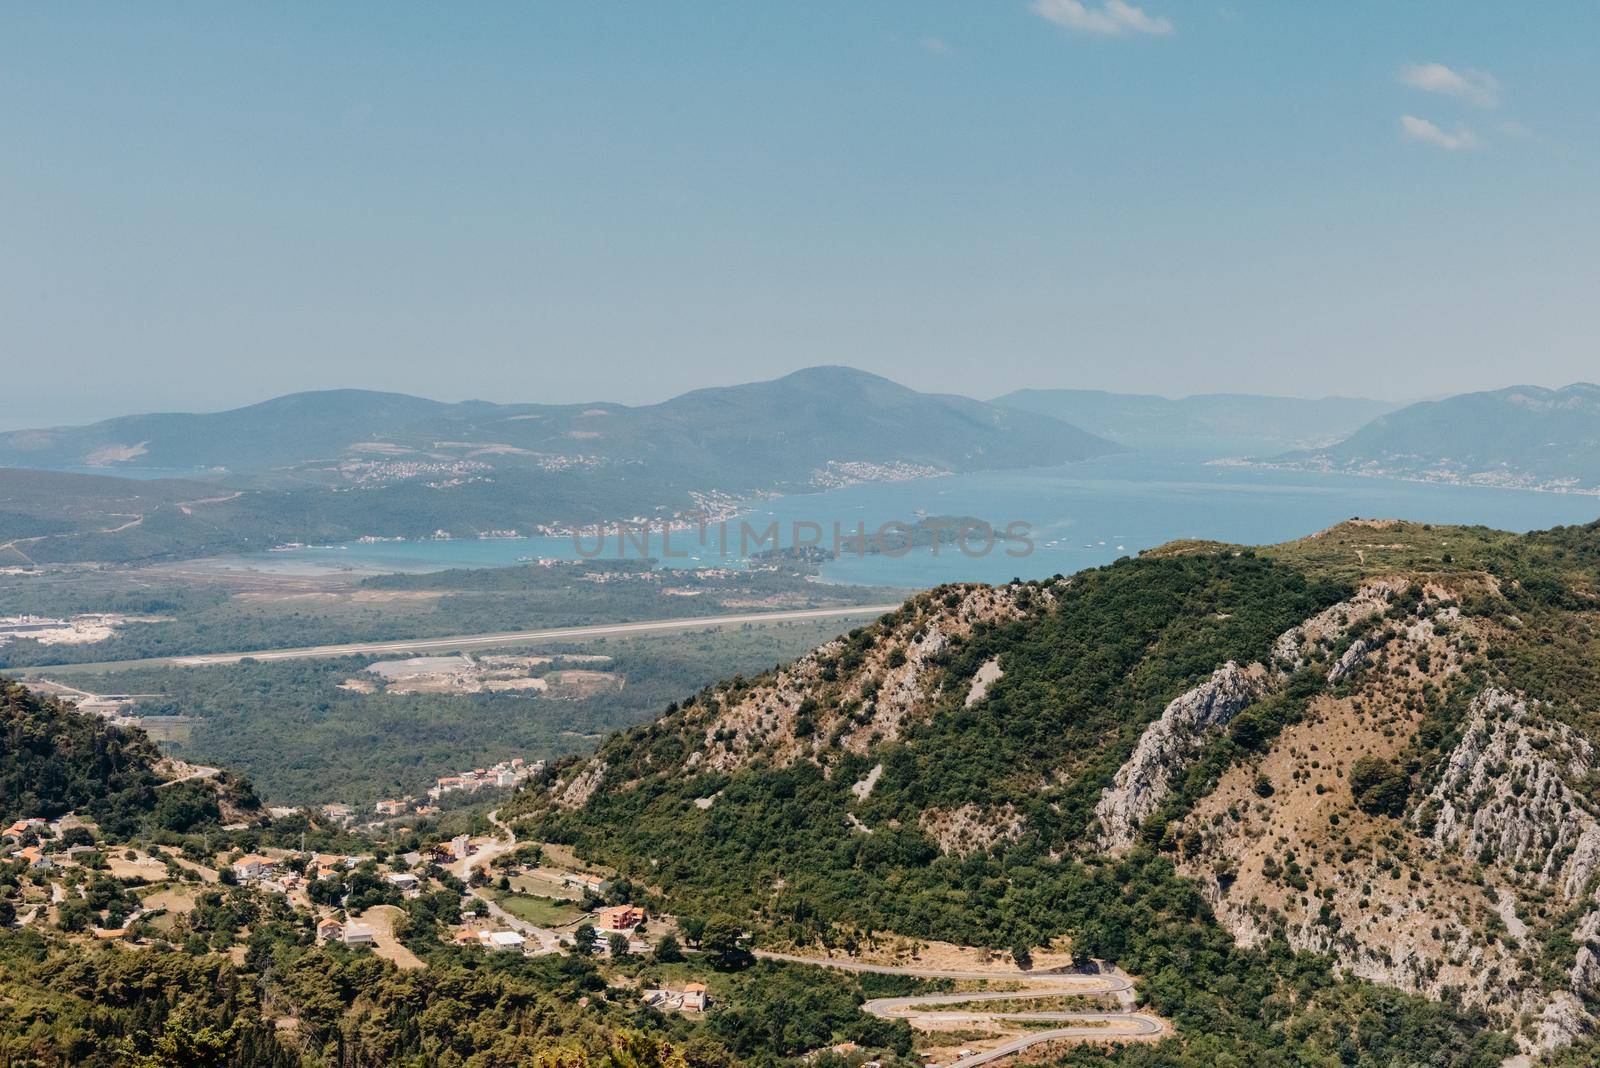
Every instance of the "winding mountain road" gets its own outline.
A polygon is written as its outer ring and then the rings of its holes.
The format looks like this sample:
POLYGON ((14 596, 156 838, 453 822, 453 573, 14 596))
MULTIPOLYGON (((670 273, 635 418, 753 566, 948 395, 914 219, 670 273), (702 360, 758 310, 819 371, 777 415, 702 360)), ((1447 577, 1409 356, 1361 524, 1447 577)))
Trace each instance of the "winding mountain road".
MULTIPOLYGON (((905 1020, 913 1026, 936 1031, 941 1024, 989 1025, 1013 1030, 1020 1025, 1055 1023, 1063 1026, 1027 1031, 996 1046, 958 1058, 949 1068, 977 1068, 1043 1043, 1157 1039, 1170 1032, 1167 1023, 1155 1015, 1136 1011, 1132 979, 1116 968, 1090 973, 1050 971, 987 971, 890 965, 780 953, 754 949, 756 958, 832 968, 852 972, 1013 984, 1020 989, 997 991, 974 991, 880 998, 863 1002, 862 1010, 881 1019, 905 1020), (980 1005, 1056 997, 1113 995, 1121 1006, 1121 1011, 986 1011, 980 1005)), ((514 850, 519 843, 515 832, 494 810, 486 818, 503 836, 453 865, 451 872, 470 885, 473 871, 514 850)), ((469 891, 497 920, 539 942, 541 953, 558 952, 562 943, 557 933, 524 921, 501 908, 482 887, 471 887, 469 891)))
POLYGON ((1168 1024, 1152 1014, 1134 1011, 1133 980, 1116 968, 1096 973, 972 971, 878 964, 758 951, 756 957, 868 973, 1021 984, 1023 989, 1000 991, 976 991, 871 999, 862 1005, 863 1010, 879 1018, 907 1020, 913 1027, 944 1024, 987 1024, 1003 1028, 1050 1021, 1064 1026, 1030 1031, 994 1047, 969 1054, 953 1062, 950 1068, 976 1068, 1046 1042, 1068 1041, 1152 1040, 1169 1033, 1168 1024), (1059 997, 1114 995, 1122 1005, 1121 1011, 987 1011, 976 1006, 987 1003, 1059 997))

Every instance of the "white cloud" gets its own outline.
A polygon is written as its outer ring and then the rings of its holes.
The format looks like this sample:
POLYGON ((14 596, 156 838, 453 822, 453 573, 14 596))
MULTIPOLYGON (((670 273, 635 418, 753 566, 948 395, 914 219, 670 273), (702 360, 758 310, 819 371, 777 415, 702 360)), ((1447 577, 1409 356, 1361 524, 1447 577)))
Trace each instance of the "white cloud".
POLYGON ((1407 139, 1429 144, 1451 151, 1477 148, 1482 143, 1475 132, 1463 124, 1458 124, 1452 131, 1446 131, 1429 120, 1410 115, 1403 115, 1400 121, 1403 134, 1407 139))
POLYGON ((1491 108, 1497 105, 1500 89, 1498 81, 1491 75, 1484 72, 1469 70, 1458 71, 1439 63, 1408 64, 1398 73, 1401 83, 1417 90, 1461 98, 1482 107, 1491 108))
POLYGON ((1082 0, 1034 0, 1030 8, 1040 16, 1068 30, 1107 36, 1121 35, 1126 33, 1164 36, 1174 33, 1174 23, 1164 17, 1150 15, 1141 8, 1122 0, 1103 0, 1098 5, 1082 0))
POLYGON ((928 36, 921 39, 920 44, 923 49, 934 55, 946 55, 953 51, 952 46, 942 39, 934 36, 928 36))

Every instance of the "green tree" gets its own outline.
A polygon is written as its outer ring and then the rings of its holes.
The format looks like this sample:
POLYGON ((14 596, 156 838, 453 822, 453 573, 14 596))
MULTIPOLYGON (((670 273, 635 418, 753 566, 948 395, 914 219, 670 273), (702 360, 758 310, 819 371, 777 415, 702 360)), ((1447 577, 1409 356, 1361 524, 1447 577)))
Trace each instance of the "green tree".
POLYGON ((700 946, 717 967, 729 970, 739 968, 749 963, 750 955, 743 945, 743 929, 739 922, 727 914, 718 914, 707 921, 700 938, 700 946))
POLYGON ((1400 768, 1389 762, 1373 756, 1365 756, 1356 760, 1352 766, 1348 782, 1355 804, 1366 814, 1395 817, 1404 813, 1410 790, 1409 776, 1400 768))

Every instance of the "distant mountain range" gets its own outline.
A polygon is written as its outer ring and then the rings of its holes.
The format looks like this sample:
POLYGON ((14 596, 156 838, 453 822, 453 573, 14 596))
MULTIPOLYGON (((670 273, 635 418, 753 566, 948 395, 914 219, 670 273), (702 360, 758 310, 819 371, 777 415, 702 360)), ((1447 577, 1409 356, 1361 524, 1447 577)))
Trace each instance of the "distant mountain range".
POLYGON ((300 393, 221 413, 132 415, 89 425, 0 433, 0 562, 129 558, 266 548, 281 541, 337 540, 368 534, 413 536, 574 525, 676 513, 761 492, 800 492, 854 483, 1065 463, 1122 451, 1122 446, 1053 418, 961 397, 920 393, 875 375, 843 367, 816 367, 772 381, 698 390, 649 406, 450 403, 362 390, 300 393), (184 475, 157 484, 111 475, 184 475))
POLYGON ((1206 394, 1174 399, 1158 396, 1069 389, 1023 389, 996 398, 993 403, 1005 407, 1051 416, 1129 447, 1221 457, 1321 446, 1340 440, 1373 419, 1397 407, 1393 403, 1361 398, 1328 397, 1315 399, 1237 394, 1206 394))
POLYGON ((1555 390, 1534 386, 1517 386, 1415 404, 1379 417, 1341 442, 1326 448, 1295 451, 1270 459, 1278 465, 1363 474, 1551 490, 1600 490, 1600 385, 1577 383, 1555 390))
POLYGON ((1117 445, 1054 419, 955 396, 923 394, 872 374, 843 367, 815 367, 768 382, 696 390, 656 405, 444 403, 405 395, 358 390, 299 393, 219 413, 133 415, 81 426, 0 433, 0 465, 52 469, 92 468, 110 473, 156 469, 254 476, 293 473, 334 482, 376 466, 405 464, 553 470, 634 464, 706 480, 706 489, 803 484, 831 463, 897 463, 960 471, 1060 463, 1118 451, 1117 445))
POLYGON ((952 473, 1057 465, 1133 450, 1206 458, 1247 458, 1267 466, 1553 490, 1600 490, 1600 385, 1577 384, 1558 390, 1524 386, 1392 408, 1386 402, 1354 398, 1303 399, 1220 393, 1179 399, 1081 390, 1021 390, 988 402, 916 391, 865 371, 825 365, 766 382, 696 390, 655 405, 454 403, 361 389, 298 393, 230 411, 133 415, 81 426, 0 433, 0 565, 90 560, 116 561, 258 550, 286 542, 325 542, 360 537, 555 530, 640 516, 668 517, 702 509, 723 510, 755 494, 799 492, 952 473))

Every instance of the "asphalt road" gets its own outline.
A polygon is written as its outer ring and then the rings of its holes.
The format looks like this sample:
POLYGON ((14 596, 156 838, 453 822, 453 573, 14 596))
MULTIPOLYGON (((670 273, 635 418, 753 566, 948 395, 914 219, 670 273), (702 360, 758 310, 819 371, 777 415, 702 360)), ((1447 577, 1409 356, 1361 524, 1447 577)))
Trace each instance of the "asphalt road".
POLYGON ((26 674, 58 674, 74 671, 160 666, 204 666, 234 664, 246 659, 269 661, 396 653, 444 652, 548 641, 563 641, 753 624, 764 624, 821 619, 875 617, 894 610, 900 605, 893 604, 677 618, 637 622, 373 642, 358 642, 306 647, 205 654, 26 668, 26 674))

